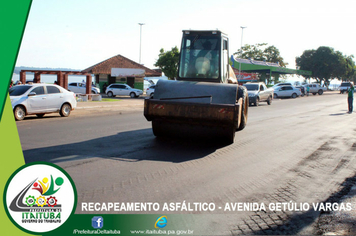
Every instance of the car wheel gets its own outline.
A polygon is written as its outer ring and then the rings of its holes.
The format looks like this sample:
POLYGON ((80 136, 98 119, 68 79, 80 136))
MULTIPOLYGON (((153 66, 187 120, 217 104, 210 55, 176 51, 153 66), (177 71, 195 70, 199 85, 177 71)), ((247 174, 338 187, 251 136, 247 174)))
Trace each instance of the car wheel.
POLYGON ((25 108, 21 106, 17 106, 16 108, 15 106, 14 113, 15 120, 20 121, 24 119, 26 115, 25 108))
POLYGON ((270 105, 271 105, 272 101, 272 97, 270 96, 267 100, 267 104, 270 105))
POLYGON ((255 102, 255 106, 259 106, 259 99, 260 101, 259 97, 257 97, 255 102))
POLYGON ((133 92, 131 92, 130 95, 131 98, 135 98, 136 96, 137 95, 133 92))
POLYGON ((68 103, 64 103, 66 104, 63 104, 60 110, 60 115, 63 117, 68 117, 70 115, 71 111, 71 107, 68 103))
POLYGON ((40 118, 44 117, 45 114, 36 114, 36 116, 40 118))
POLYGON ((150 98, 153 98, 154 94, 155 93, 151 93, 150 96, 150 98))
POLYGON ((92 94, 96 94, 96 91, 92 90, 92 92, 91 90, 92 94))
POLYGON ((278 96, 275 92, 274 94, 274 98, 278 98, 278 96))
POLYGON ((295 94, 294 92, 292 95, 292 98, 296 98, 297 96, 296 92, 295 94))
POLYGON ((320 95, 324 94, 323 93, 323 90, 319 90, 318 93, 320 95))
POLYGON ((108 97, 113 97, 113 93, 111 91, 107 93, 108 97))

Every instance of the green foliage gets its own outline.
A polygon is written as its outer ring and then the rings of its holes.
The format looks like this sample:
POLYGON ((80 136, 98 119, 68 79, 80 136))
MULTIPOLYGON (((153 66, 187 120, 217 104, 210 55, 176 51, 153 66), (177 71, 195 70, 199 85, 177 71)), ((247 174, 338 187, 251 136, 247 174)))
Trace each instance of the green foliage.
POLYGON ((266 46, 269 44, 265 43, 259 43, 261 44, 249 45, 247 44, 237 51, 234 55, 238 55, 240 58, 247 59, 251 59, 249 58, 256 60, 277 63, 282 67, 287 67, 285 66, 289 64, 285 63, 283 58, 281 57, 279 49, 272 45, 273 46, 266 46))
POLYGON ((308 50, 304 51, 302 55, 296 58, 296 63, 298 68, 302 70, 307 70, 312 71, 312 76, 303 76, 307 79, 311 78, 315 79, 319 83, 324 82, 328 87, 330 80, 336 78, 340 80, 346 80, 351 79, 355 77, 355 64, 353 60, 353 55, 349 56, 344 56, 341 52, 337 51, 330 47, 322 46, 317 49, 308 50))
POLYGON ((155 64, 155 66, 158 66, 166 76, 170 79, 174 79, 177 75, 178 66, 179 58, 179 51, 177 47, 178 46, 173 47, 171 51, 164 51, 163 47, 160 51, 159 57, 155 64))
MULTIPOLYGON (((238 55, 239 58, 246 59, 251 59, 260 61, 264 61, 272 63, 277 63, 282 67, 287 67, 285 66, 289 63, 285 63, 283 57, 281 57, 279 49, 274 46, 270 46, 269 47, 267 43, 259 43, 261 44, 249 45, 247 44, 237 51, 234 55, 238 55)), ((277 75, 273 75, 273 79, 275 83, 278 83, 280 79, 281 78, 277 75)), ((271 83, 270 79, 271 78, 267 77, 267 84, 271 83)), ((283 76, 282 74, 282 78, 283 80, 283 76)))

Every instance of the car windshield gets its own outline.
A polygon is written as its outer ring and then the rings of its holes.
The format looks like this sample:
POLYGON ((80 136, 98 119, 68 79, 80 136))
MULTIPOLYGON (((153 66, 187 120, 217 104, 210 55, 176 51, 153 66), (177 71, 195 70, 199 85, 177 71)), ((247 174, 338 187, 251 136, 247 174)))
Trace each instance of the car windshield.
POLYGON ((248 91, 254 91, 258 90, 259 86, 256 84, 245 84, 244 86, 246 87, 248 91))
POLYGON ((12 96, 18 96, 22 95, 32 87, 33 86, 25 85, 16 85, 18 86, 11 87, 9 90, 9 95, 12 96))

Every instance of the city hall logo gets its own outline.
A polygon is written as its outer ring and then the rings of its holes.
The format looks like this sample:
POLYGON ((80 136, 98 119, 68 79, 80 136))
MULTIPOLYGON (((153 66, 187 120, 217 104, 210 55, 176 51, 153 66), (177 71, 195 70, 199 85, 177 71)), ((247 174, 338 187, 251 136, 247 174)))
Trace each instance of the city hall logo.
POLYGON ((51 231, 62 225, 74 211, 76 203, 76 191, 73 182, 68 174, 60 168, 52 164, 40 162, 36 162, 24 166, 18 169, 9 179, 6 185, 4 193, 4 205, 8 216, 13 223, 22 230, 32 233, 42 233, 51 231))

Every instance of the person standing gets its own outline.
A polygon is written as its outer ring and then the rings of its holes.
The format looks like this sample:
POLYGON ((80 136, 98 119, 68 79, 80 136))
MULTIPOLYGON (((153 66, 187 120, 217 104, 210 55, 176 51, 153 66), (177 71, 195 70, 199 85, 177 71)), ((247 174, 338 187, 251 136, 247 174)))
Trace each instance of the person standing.
POLYGON ((353 84, 351 84, 349 89, 348 90, 348 112, 349 114, 353 112, 353 100, 354 88, 353 84))
POLYGON ((107 83, 104 83, 103 88, 104 93, 106 93, 107 83))

